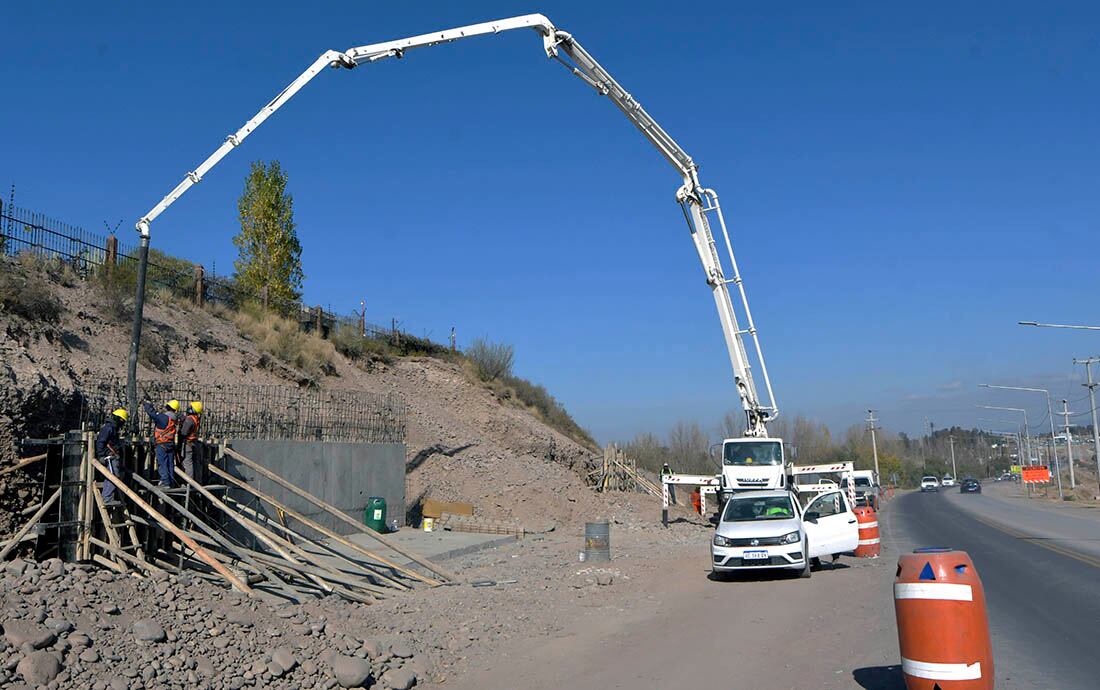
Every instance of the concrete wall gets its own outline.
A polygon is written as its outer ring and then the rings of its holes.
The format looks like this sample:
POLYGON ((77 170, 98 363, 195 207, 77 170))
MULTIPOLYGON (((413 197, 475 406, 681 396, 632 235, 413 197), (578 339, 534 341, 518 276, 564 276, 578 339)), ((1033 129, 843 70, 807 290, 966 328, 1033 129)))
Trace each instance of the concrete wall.
MULTIPOLYGON (((405 511, 405 445, 396 443, 334 443, 262 440, 234 440, 230 447, 291 483, 336 507, 361 522, 368 497, 383 496, 387 504, 387 522, 394 517, 403 527, 405 511)), ((245 479, 250 485, 321 524, 341 534, 353 532, 351 527, 239 462, 227 457, 231 472, 245 479)), ((244 491, 234 489, 231 494, 234 498, 255 508, 261 509, 244 491)), ((321 536, 296 524, 290 524, 293 528, 312 537, 321 536)), ((263 504, 261 511, 277 520, 273 510, 263 504)))

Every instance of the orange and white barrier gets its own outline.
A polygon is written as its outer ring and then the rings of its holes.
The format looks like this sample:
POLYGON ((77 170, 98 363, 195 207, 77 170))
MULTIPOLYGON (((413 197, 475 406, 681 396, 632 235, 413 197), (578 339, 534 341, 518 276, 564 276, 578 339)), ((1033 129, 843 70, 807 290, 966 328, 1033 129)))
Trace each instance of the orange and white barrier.
POLYGON ((899 558, 894 595, 902 668, 907 690, 993 690, 994 670, 983 585, 967 552, 940 548, 920 549, 899 558))
POLYGON ((881 547, 877 515, 872 508, 858 507, 853 510, 858 520, 858 543, 853 555, 859 557, 876 558, 880 555, 881 547))

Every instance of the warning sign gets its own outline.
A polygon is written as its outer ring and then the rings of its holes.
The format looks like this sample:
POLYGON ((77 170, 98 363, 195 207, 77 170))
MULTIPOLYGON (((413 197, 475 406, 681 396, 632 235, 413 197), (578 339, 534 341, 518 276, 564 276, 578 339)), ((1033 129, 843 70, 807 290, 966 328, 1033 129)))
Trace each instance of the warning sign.
POLYGON ((1044 465, 1032 465, 1022 467, 1022 482, 1029 484, 1036 484, 1049 483, 1051 480, 1051 475, 1049 467, 1044 465))

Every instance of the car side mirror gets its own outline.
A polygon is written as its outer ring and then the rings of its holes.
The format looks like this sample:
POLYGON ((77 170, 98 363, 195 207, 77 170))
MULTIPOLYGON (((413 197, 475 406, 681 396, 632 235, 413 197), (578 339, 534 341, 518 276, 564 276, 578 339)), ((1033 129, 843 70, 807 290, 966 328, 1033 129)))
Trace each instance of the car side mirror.
POLYGON ((708 519, 710 523, 711 524, 715 526, 719 525, 720 520, 718 516, 716 515, 711 515, 708 519))
POLYGON ((820 517, 820 513, 816 511, 811 511, 806 513, 805 513, 804 517, 807 522, 816 523, 820 517))

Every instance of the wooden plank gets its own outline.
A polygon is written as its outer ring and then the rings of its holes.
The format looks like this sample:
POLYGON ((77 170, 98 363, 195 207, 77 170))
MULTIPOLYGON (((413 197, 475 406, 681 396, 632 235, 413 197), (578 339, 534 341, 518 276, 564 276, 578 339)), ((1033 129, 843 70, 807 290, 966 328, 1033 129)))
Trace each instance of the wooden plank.
POLYGON ((197 544, 193 539, 186 535, 168 519, 157 511, 117 477, 111 473, 109 469, 94 458, 90 458, 93 466, 147 514, 165 529, 185 543, 204 562, 210 566, 233 587, 251 596, 255 596, 254 591, 197 544))
MULTIPOLYGON (((101 520, 104 526, 105 533, 111 546, 117 549, 121 550, 122 547, 121 538, 116 529, 111 522, 102 498, 98 491, 93 490, 92 494, 94 502, 101 520)), ((90 537, 90 543, 94 544, 100 540, 90 537)))
POLYGON ((84 561, 89 560, 90 554, 85 550, 87 545, 86 536, 90 531, 90 515, 87 510, 87 477, 90 468, 87 461, 88 451, 88 432, 82 432, 82 452, 78 472, 78 476, 81 486, 77 508, 77 520, 82 527, 76 542, 76 561, 84 561))
MULTIPOLYGON (((177 466, 175 472, 182 480, 199 493, 244 529, 285 559, 293 563, 297 562, 294 556, 250 521, 237 512, 231 509, 213 494, 189 476, 177 466)), ((323 589, 331 591, 324 581, 310 577, 323 589)))
POLYGON ((230 543, 226 537, 191 512, 170 496, 160 487, 149 482, 139 475, 134 475, 133 479, 146 489, 156 495, 165 503, 192 522, 197 529, 211 539, 221 548, 237 557, 255 568, 294 602, 298 602, 298 595, 285 582, 242 550, 230 543))
POLYGON ((149 562, 138 558, 110 544, 96 538, 92 537, 90 541, 94 545, 101 548, 120 560, 126 562, 118 565, 124 565, 128 563, 140 569, 143 569, 151 573, 160 572, 164 572, 161 568, 149 562))
POLYGON ((0 470, 0 477, 24 468, 46 458, 49 453, 43 453, 43 454, 20 460, 14 465, 0 470))
MULTIPOLYGON (((382 563, 399 572, 405 573, 433 585, 439 584, 438 582, 388 560, 301 514, 283 505, 276 500, 215 466, 211 464, 208 469, 234 485, 265 501, 274 507, 282 510, 288 515, 302 523, 354 551, 371 559, 382 563)), ((375 572, 374 576, 390 582, 396 587, 403 590, 411 589, 408 585, 384 574, 375 572)))
MULTIPOLYGON (((287 536, 286 542, 303 555, 303 560, 309 561, 326 568, 336 574, 343 574, 348 573, 326 565, 316 560, 317 555, 306 551, 299 546, 290 544, 289 538, 294 537, 328 553, 340 560, 353 570, 358 577, 378 577, 375 572, 365 567, 342 552, 328 545, 305 536, 282 524, 262 515, 250 507, 234 500, 231 496, 226 499, 238 510, 250 516, 256 524, 272 525, 284 532, 287 536)), ((380 588, 379 591, 387 591, 380 588)))
MULTIPOLYGON (((360 533, 366 535, 390 549, 406 557, 447 581, 456 581, 457 579, 453 574, 427 559, 371 530, 364 530, 363 525, 352 518, 342 511, 319 498, 299 488, 261 465, 230 448, 226 447, 224 452, 266 478, 319 507, 338 519, 354 527, 360 533)), ((417 579, 425 579, 421 576, 417 579)))
POLYGON ((12 536, 7 545, 0 552, 0 561, 4 560, 21 540, 26 535, 58 499, 62 489, 58 488, 21 529, 12 536))

